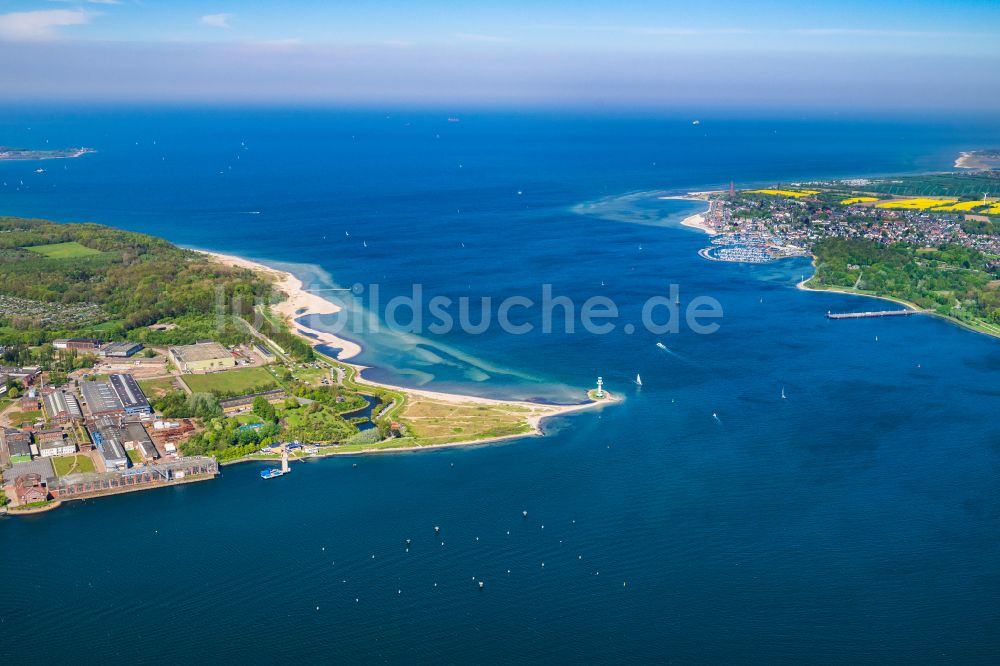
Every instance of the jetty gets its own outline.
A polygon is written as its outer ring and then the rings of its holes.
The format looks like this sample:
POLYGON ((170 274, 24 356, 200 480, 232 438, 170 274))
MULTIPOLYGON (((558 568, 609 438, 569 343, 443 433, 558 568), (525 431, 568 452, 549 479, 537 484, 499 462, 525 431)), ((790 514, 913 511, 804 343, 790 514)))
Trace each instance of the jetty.
POLYGON ((900 316, 907 316, 924 313, 926 310, 904 309, 897 309, 895 310, 840 313, 835 313, 828 311, 825 316, 829 319, 852 319, 881 317, 900 316))

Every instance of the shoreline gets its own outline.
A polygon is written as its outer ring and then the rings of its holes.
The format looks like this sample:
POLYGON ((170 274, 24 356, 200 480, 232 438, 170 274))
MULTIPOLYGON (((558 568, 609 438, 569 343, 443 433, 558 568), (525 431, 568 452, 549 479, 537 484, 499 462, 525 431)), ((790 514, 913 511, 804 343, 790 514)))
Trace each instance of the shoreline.
MULTIPOLYGON (((947 323, 958 326, 966 330, 1000 340, 1000 332, 992 332, 980 329, 954 318, 943 315, 934 311, 925 309, 914 303, 893 297, 848 290, 844 288, 814 288, 807 284, 815 277, 815 273, 811 276, 798 282, 796 288, 807 292, 820 293, 826 292, 877 299, 902 305, 918 313, 935 317, 947 323)), ((816 258, 813 254, 812 261, 814 269, 816 258)))
MULTIPOLYGON (((430 451, 454 448, 496 444, 524 438, 546 436, 540 425, 544 419, 617 403, 624 400, 605 390, 608 399, 600 401, 593 401, 576 405, 552 405, 556 410, 549 413, 531 415, 525 422, 532 428, 527 432, 470 440, 424 445, 383 447, 379 448, 374 446, 355 450, 336 450, 305 455, 290 459, 290 463, 303 462, 341 456, 360 456, 396 453, 430 451)), ((272 462, 277 459, 273 457, 266 458, 245 457, 219 463, 220 468, 241 463, 256 462, 272 462)), ((549 407, 540 403, 509 401, 496 401, 501 404, 516 405, 530 405, 538 407, 549 407)), ((457 398, 466 397, 456 394, 434 394, 453 396, 457 398)), ((393 387, 394 390, 406 392, 411 390, 393 387)))
POLYGON ((298 322, 299 318, 311 315, 329 315, 339 313, 342 308, 338 305, 306 290, 302 281, 293 274, 238 256, 203 250, 194 249, 199 253, 210 257, 218 262, 265 274, 275 280, 275 288, 285 294, 286 298, 271 308, 272 312, 288 320, 289 331, 314 344, 319 343, 341 349, 337 360, 342 362, 361 354, 362 348, 359 344, 333 334, 315 329, 298 322), (303 331, 311 335, 302 335, 303 331))
MULTIPOLYGON (((218 262, 265 274, 275 280, 275 287, 286 295, 286 299, 271 308, 273 312, 286 319, 290 331, 314 347, 318 343, 340 348, 341 352, 333 361, 355 369, 354 383, 394 391, 402 394, 457 404, 507 405, 525 408, 533 412, 524 419, 531 430, 527 432, 496 437, 422 446, 399 447, 314 454, 311 458, 368 453, 410 451, 475 445, 519 438, 545 435, 540 425, 545 419, 616 403, 623 399, 616 396, 600 401, 588 400, 572 404, 550 404, 519 400, 508 400, 403 387, 367 379, 362 374, 369 366, 346 361, 362 353, 362 348, 359 344, 298 323, 297 319, 316 314, 334 314, 342 310, 339 306, 317 295, 306 291, 301 280, 289 272, 238 256, 211 251, 196 249, 193 250, 218 262)), ((251 457, 220 463, 224 465, 240 462, 257 460, 251 457)), ((330 358, 320 352, 316 352, 326 358, 330 358)))
POLYGON ((681 221, 681 225, 697 230, 712 236, 717 235, 716 230, 708 224, 704 213, 698 213, 685 218, 681 221))

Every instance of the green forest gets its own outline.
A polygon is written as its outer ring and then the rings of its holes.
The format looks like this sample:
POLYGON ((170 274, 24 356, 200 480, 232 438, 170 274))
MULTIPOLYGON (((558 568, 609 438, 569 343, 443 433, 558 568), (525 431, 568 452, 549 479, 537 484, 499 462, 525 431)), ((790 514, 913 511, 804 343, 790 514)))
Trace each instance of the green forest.
POLYGON ((41 220, 0 217, 0 295, 28 300, 56 312, 84 304, 94 306, 71 325, 54 324, 32 307, 33 314, 25 317, 23 303, 0 309, 0 344, 37 344, 56 337, 86 335, 107 339, 128 339, 159 344, 182 344, 209 337, 230 344, 248 339, 247 327, 233 320, 233 315, 249 316, 255 302, 267 302, 271 294, 271 284, 251 271, 220 265, 192 251, 181 249, 162 239, 95 224, 64 224, 41 220), (177 329, 159 332, 150 331, 146 326, 165 321, 179 324, 177 329))
POLYGON ((902 244, 884 246, 869 240, 832 238, 821 239, 814 247, 817 269, 816 275, 810 283, 811 287, 850 289, 865 293, 887 296, 903 300, 974 326, 979 322, 994 326, 1000 324, 1000 267, 979 251, 955 245, 949 245, 933 248, 918 248, 902 244))

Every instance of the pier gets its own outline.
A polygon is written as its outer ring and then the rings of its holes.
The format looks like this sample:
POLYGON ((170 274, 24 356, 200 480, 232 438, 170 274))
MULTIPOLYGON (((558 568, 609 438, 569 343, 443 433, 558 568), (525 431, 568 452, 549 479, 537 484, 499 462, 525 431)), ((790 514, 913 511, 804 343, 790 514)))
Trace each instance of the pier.
POLYGON ((873 311, 846 313, 834 313, 829 311, 825 314, 828 319, 852 319, 881 317, 900 316, 908 316, 926 312, 922 310, 906 309, 904 310, 873 311))

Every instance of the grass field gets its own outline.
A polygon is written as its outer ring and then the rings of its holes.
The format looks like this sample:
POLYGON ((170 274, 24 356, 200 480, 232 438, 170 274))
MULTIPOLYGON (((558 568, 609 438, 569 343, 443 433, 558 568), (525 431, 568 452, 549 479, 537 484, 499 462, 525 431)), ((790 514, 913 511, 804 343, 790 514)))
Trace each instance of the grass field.
POLYGON ((61 456, 52 458, 55 473, 59 476, 64 476, 73 473, 84 473, 96 471, 93 460, 88 455, 79 454, 75 455, 61 456))
POLYGON ((141 456, 138 451, 133 449, 126 452, 131 462, 135 465, 139 465, 143 463, 141 456))
POLYGON ((24 249, 41 254, 49 258, 56 259, 69 259, 99 255, 103 253, 101 251, 86 247, 77 242, 72 242, 58 243, 43 245, 25 247, 24 249))
POLYGON ((517 405, 486 405, 470 403, 456 403, 412 395, 402 415, 409 428, 408 435, 416 437, 418 445, 444 444, 451 442, 475 440, 529 433, 531 428, 526 421, 531 412, 528 408, 517 405))
POLYGON ((42 417, 42 412, 34 409, 33 411, 17 412, 10 414, 9 418, 10 422, 13 426, 18 427, 24 424, 33 423, 42 417))
POLYGON ((277 387, 276 381, 273 375, 263 368, 257 367, 255 368, 244 368, 201 375, 185 375, 182 381, 194 392, 204 392, 224 394, 248 394, 256 389, 261 390, 277 387))
POLYGON ((139 382, 140 387, 149 399, 156 399, 180 389, 173 377, 164 377, 155 379, 141 380, 139 382))

